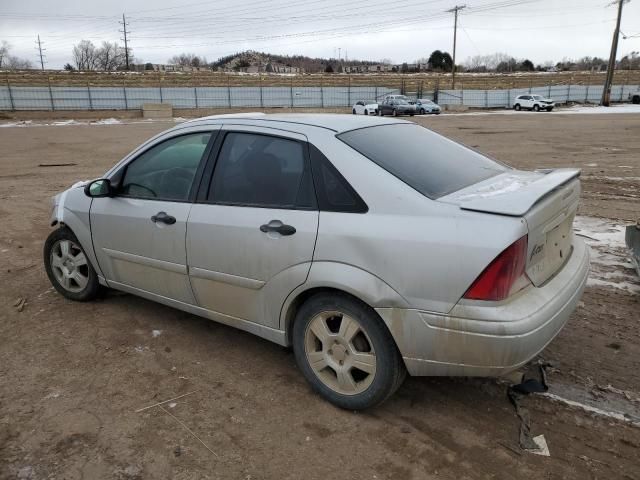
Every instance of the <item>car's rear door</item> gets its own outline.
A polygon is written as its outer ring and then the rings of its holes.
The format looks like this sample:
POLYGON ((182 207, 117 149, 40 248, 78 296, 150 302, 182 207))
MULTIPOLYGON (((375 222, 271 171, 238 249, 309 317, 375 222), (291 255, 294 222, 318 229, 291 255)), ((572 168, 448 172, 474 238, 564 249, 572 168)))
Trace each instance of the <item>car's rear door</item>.
POLYGON ((188 215, 196 193, 194 186, 204 167, 203 161, 212 145, 218 126, 211 126, 180 133, 175 132, 155 143, 122 167, 114 176, 119 184, 115 196, 93 199, 90 212, 91 230, 96 257, 108 283, 119 288, 143 295, 150 294, 189 304, 195 304, 187 273, 185 240, 188 215))
POLYGON ((247 126, 224 125, 216 144, 217 148, 205 170, 205 176, 199 192, 197 201, 192 208, 187 227, 187 255, 190 280, 198 304, 222 320, 230 322, 245 321, 274 329, 278 328, 280 309, 287 295, 306 280, 311 264, 317 233, 319 216, 311 176, 306 136, 277 129, 247 126))

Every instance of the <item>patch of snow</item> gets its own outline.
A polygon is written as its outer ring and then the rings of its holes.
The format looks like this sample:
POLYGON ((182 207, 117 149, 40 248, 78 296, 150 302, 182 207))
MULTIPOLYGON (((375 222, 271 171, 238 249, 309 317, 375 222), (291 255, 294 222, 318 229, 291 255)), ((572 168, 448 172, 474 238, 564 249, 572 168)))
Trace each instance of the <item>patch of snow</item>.
POLYGON ((181 123, 186 121, 188 120, 182 117, 174 117, 173 120, 177 123, 181 123))
POLYGON ((596 163, 587 163, 589 164, 585 164, 585 166, 592 167, 596 167, 599 165, 596 163))
POLYGON ((0 123, 0 128, 5 127, 3 128, 12 127, 23 127, 30 126, 32 123, 31 119, 27 121, 11 122, 4 123, 0 123))
POLYGON ((640 293, 640 279, 634 274, 627 271, 634 269, 630 254, 625 242, 625 226, 608 219, 583 216, 576 216, 574 222, 574 232, 582 237, 591 250, 591 267, 587 284, 591 286, 610 288, 616 288, 631 293, 640 293))
POLYGON ((171 403, 170 404, 169 402, 168 407, 172 409, 176 407, 177 403, 173 402, 171 403))
POLYGON ((60 393, 58 392, 52 392, 48 394, 43 398, 46 399, 54 399, 59 397, 60 395, 60 393))
POLYGON ((633 423, 633 425, 640 426, 639 423, 621 413, 601 409, 596 407, 572 400, 564 398, 548 392, 538 394, 544 397, 563 403, 567 405, 579 408, 588 412, 625 422, 633 423))
POLYGON ((152 337, 155 338, 161 335, 162 334, 162 330, 152 330, 152 337))
POLYGON ((106 118, 108 119, 103 119, 92 122, 90 122, 90 124, 95 125, 114 125, 123 123, 119 120, 115 118, 106 118))
POLYGON ((75 125, 79 123, 72 119, 70 119, 68 120, 55 121, 52 123, 48 125, 59 126, 75 125))
POLYGON ((558 110, 558 113, 567 114, 636 114, 640 113, 640 105, 628 104, 615 104, 608 107, 600 106, 596 106, 578 105, 564 109, 558 110))

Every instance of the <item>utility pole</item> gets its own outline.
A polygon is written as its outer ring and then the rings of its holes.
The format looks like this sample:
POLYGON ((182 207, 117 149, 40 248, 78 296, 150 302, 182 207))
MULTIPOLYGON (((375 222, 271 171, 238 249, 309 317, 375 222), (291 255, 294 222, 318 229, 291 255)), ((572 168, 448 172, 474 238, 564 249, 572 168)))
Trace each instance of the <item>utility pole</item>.
POLYGON ((341 61, 341 47, 338 47, 338 60, 341 61))
POLYGON ((623 4, 630 0, 617 0, 613 3, 618 3, 618 12, 616 26, 613 36, 611 50, 603 92, 600 105, 605 106, 610 106, 610 97, 614 71, 615 69, 615 63, 617 52, 618 41, 620 34, 620 27, 622 15, 623 4))
POLYGON ((453 55, 452 62, 453 60, 452 73, 452 89, 455 89, 455 81, 456 59, 456 50, 457 30, 458 16, 458 12, 466 7, 466 5, 457 5, 446 12, 454 12, 454 28, 453 51, 453 55))
POLYGON ((122 22, 118 22, 123 26, 123 30, 119 30, 119 32, 123 33, 124 37, 123 39, 125 47, 125 56, 126 70, 130 70, 129 59, 129 54, 128 41, 127 34, 132 32, 127 32, 127 25, 128 25, 125 18, 125 14, 123 12, 122 18, 122 22))
POLYGON ((41 65, 41 68, 44 72, 44 57, 43 53, 42 44, 39 35, 37 37, 37 42, 36 40, 37 47, 39 54, 40 61, 41 65))

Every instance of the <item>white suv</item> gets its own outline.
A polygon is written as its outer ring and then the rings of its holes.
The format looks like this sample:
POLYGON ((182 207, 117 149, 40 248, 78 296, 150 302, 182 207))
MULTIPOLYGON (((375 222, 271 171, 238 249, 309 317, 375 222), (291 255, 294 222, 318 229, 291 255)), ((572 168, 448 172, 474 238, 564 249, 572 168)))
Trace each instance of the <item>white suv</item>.
POLYGON ((520 111, 521 109, 525 109, 537 111, 543 110, 552 111, 555 105, 552 99, 542 97, 541 95, 523 94, 525 95, 520 95, 515 98, 513 105, 514 110, 520 111))

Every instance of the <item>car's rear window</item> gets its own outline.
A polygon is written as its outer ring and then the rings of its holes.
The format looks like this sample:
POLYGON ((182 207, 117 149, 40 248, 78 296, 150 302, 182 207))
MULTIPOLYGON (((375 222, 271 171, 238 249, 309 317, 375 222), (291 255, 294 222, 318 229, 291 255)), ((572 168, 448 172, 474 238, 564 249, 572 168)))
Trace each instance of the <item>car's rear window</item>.
POLYGON ((475 151, 416 124, 409 123, 370 127, 344 132, 336 137, 422 194, 433 199, 446 195, 504 172, 507 167, 475 151))

